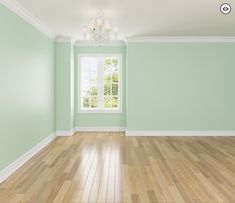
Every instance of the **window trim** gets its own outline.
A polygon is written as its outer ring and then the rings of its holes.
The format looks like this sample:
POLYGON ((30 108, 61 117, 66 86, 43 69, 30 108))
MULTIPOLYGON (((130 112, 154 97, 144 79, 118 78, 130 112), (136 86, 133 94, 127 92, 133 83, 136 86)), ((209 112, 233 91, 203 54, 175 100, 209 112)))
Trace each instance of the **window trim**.
MULTIPOLYGON (((78 54, 78 85, 78 103, 77 101, 78 109, 78 113, 123 113, 123 72, 122 73, 123 65, 123 54, 119 53, 97 53, 85 53, 81 54, 78 54), (104 109, 106 108, 100 109, 83 109, 82 106, 82 100, 81 96, 82 94, 81 75, 81 57, 118 57, 119 59, 119 90, 118 94, 119 102, 119 108, 117 109, 104 109)), ((99 75, 99 70, 98 73, 99 75)))

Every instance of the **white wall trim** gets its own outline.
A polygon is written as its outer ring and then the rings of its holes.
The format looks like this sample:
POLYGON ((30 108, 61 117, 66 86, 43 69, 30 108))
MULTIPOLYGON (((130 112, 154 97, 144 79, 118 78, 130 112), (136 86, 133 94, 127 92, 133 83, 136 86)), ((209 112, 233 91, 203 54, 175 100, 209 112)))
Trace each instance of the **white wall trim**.
POLYGON ((72 44, 73 42, 73 38, 72 37, 64 36, 57 36, 55 40, 57 43, 68 43, 72 44))
POLYGON ((124 132, 126 131, 126 127, 77 127, 75 128, 76 132, 124 132))
POLYGON ((53 134, 47 137, 38 144, 24 154, 12 163, 5 168, 0 171, 0 183, 1 183, 5 180, 11 175, 25 163, 40 151, 53 140, 54 140, 55 136, 55 133, 53 133, 53 134))
POLYGON ((187 43, 189 42, 206 43, 214 43, 235 42, 235 36, 217 36, 219 37, 213 36, 203 36, 199 37, 193 36, 174 36, 176 37, 171 36, 167 37, 160 36, 158 37, 130 37, 126 39, 127 43, 156 43, 165 42, 163 43, 170 42, 168 43, 175 42, 183 42, 187 43))
POLYGON ((137 131, 127 130, 126 132, 126 136, 235 136, 235 131, 137 131))
POLYGON ((22 18, 27 22, 33 26, 38 30, 43 33, 50 38, 54 40, 56 35, 54 32, 45 25, 31 13, 21 5, 15 0, 0 0, 0 3, 7 7, 9 9, 17 15, 22 18))
POLYGON ((87 40, 77 40, 74 44, 79 47, 80 46, 93 46, 98 47, 102 46, 100 47, 113 46, 126 46, 126 45, 125 41, 121 40, 112 40, 108 42, 105 42, 100 44, 93 42, 95 41, 87 40))
POLYGON ((72 136, 74 134, 75 130, 73 129, 66 131, 62 130, 56 131, 56 136, 60 137, 63 136, 72 136))

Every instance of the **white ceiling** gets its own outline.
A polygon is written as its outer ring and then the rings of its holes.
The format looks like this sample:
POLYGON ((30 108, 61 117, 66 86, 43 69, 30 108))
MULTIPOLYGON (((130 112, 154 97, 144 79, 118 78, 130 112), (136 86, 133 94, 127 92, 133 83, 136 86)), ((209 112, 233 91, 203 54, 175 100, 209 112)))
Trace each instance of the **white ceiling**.
POLYGON ((106 18, 114 25, 118 26, 121 37, 142 36, 235 36, 235 0, 227 0, 225 1, 231 5, 232 9, 230 14, 226 15, 220 14, 220 5, 225 2, 222 0, 17 0, 22 6, 30 12, 45 25, 59 35, 75 37, 80 37, 82 28, 88 24, 96 15, 98 10, 102 9, 106 18))

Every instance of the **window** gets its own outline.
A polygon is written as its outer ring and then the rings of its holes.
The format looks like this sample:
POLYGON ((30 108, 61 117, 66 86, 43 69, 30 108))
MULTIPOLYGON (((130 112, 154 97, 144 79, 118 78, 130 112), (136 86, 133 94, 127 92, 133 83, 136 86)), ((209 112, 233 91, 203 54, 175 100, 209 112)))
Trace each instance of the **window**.
POLYGON ((81 88, 80 97, 80 108, 81 112, 121 112, 121 55, 109 55, 80 55, 80 84, 81 88))

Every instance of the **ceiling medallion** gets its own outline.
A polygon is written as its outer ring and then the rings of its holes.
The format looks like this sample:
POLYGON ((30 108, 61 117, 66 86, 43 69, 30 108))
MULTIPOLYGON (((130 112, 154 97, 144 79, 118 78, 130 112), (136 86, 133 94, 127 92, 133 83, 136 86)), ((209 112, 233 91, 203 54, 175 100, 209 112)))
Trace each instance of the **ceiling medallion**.
POLYGON ((106 42, 112 40, 112 39, 117 40, 118 30, 117 26, 111 27, 111 26, 108 20, 104 19, 104 15, 103 11, 99 11, 96 18, 93 20, 91 22, 87 27, 83 28, 83 34, 84 40, 91 40, 96 42, 97 43, 101 43, 106 42))

